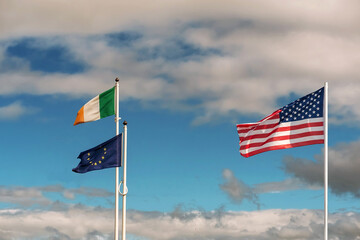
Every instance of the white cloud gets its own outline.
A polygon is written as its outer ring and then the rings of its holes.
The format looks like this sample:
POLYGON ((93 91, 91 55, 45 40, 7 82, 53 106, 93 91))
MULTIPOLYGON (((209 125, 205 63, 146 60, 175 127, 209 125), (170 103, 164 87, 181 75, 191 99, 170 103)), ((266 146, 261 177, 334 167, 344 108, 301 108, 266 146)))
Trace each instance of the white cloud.
POLYGON ((2 239, 6 240, 11 239, 49 239, 52 237, 60 237, 60 239, 84 239, 93 232, 102 232, 104 237, 110 235, 112 230, 113 224, 108 224, 112 221, 113 213, 109 210, 98 208, 85 208, 81 206, 76 206, 63 212, 59 211, 26 210, 0 210, 0 232, 2 239), (21 227, 18 226, 21 221, 21 227))
POLYGON ((182 1, 154 1, 150 6, 144 2, 94 1, 90 4, 85 0, 78 1, 76 5, 55 1, 35 0, 31 4, 16 0, 4 3, 0 13, 0 31, 3 41, 0 58, 3 62, 9 59, 5 50, 16 37, 28 36, 41 37, 37 46, 45 48, 54 45, 65 46, 77 61, 84 63, 87 67, 84 72, 73 74, 47 73, 31 70, 26 59, 11 59, 17 62, 17 71, 0 71, 0 94, 4 95, 17 93, 44 94, 64 93, 74 96, 92 95, 106 89, 116 76, 120 78, 122 101, 133 99, 158 107, 181 110, 193 111, 195 115, 194 123, 199 124, 213 120, 221 116, 229 116, 233 113, 254 114, 264 116, 279 108, 277 101, 279 97, 287 97, 292 92, 302 96, 321 87, 325 81, 329 81, 331 112, 331 122, 336 123, 360 121, 360 109, 355 105, 360 99, 355 89, 360 89, 358 67, 360 63, 359 24, 359 2, 334 0, 325 5, 319 0, 308 2, 281 2, 276 0, 251 2, 247 1, 226 1, 221 3, 202 1, 190 4, 182 1), (130 46, 110 46, 102 34, 130 30, 139 33, 141 37, 130 46), (176 40, 192 45, 194 56, 186 56, 187 50, 176 44, 176 40), (199 99, 197 106, 185 102, 189 99, 199 99), (141 60, 148 51, 154 55, 141 60), (175 54, 180 54, 177 59, 166 59, 175 54), (202 55, 200 50, 215 50, 202 55))
MULTIPOLYGON (((196 211, 183 212, 177 215, 171 213, 128 211, 127 228, 128 238, 132 240, 140 238, 151 240, 203 239, 228 240, 243 238, 251 240, 280 239, 287 239, 310 240, 320 239, 323 233, 323 222, 322 211, 314 210, 290 210, 271 209, 269 210, 247 212, 217 211, 204 212, 196 211)), ((11 209, 0 211, 0 233, 3 240, 36 238, 37 239, 56 237, 63 239, 93 239, 96 235, 100 239, 113 239, 113 209, 93 208, 77 205, 62 211, 23 210, 11 209), (18 227, 21 221, 21 228, 18 227)), ((329 214, 329 239, 353 240, 358 238, 360 219, 359 213, 349 212, 329 214)))
POLYGON ((46 196, 46 193, 57 193, 62 194, 65 198, 73 200, 79 195, 85 196, 89 198, 100 197, 106 198, 107 197, 111 197, 115 194, 103 189, 86 187, 74 188, 66 188, 61 185, 47 185, 49 186, 35 187, 9 186, 0 186, 0 202, 14 204, 19 206, 28 207, 35 205, 45 207, 51 204, 55 204, 53 200, 46 196))
POLYGON ((33 112, 32 110, 35 110, 32 108, 26 107, 19 101, 18 101, 5 106, 0 106, 0 120, 3 120, 16 119, 22 116, 23 115, 33 112))
POLYGON ((325 5, 319 0, 308 2, 285 2, 274 0, 264 0, 253 2, 243 0, 239 1, 229 0, 219 3, 200 0, 195 3, 184 2, 179 0, 170 2, 161 0, 153 1, 150 6, 146 1, 126 2, 113 0, 88 2, 84 0, 79 0, 76 5, 57 0, 51 2, 44 0, 35 0, 30 3, 19 0, 2 2, 0 17, 1 26, 0 35, 7 38, 16 36, 43 35, 53 34, 57 35, 68 34, 87 34, 113 32, 120 28, 125 28, 129 26, 145 26, 145 28, 154 28, 156 36, 160 33, 159 29, 170 31, 169 24, 181 24, 185 22, 214 19, 216 21, 224 19, 232 19, 241 17, 245 19, 253 19, 261 23, 267 23, 279 25, 280 27, 285 25, 318 28, 332 29, 350 32, 359 27, 358 14, 359 3, 355 0, 351 0, 344 2, 340 0, 333 0, 325 5))
POLYGON ((0 190, 0 202, 9 203, 15 204, 23 206, 30 206, 36 204, 43 206, 47 205, 51 203, 51 200, 50 200, 44 196, 40 190, 35 188, 17 187, 8 188, 6 187, 1 187, 0 190))

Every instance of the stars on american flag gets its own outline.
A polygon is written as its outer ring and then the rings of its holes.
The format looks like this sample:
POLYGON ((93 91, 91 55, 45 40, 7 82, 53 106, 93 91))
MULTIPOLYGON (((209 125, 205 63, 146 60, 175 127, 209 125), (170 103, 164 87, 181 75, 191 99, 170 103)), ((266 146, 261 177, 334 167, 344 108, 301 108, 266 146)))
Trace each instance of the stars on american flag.
POLYGON ((318 91, 314 92, 303 97, 282 108, 280 114, 280 122, 286 122, 302 120, 306 119, 313 118, 323 117, 323 89, 319 89, 318 91))

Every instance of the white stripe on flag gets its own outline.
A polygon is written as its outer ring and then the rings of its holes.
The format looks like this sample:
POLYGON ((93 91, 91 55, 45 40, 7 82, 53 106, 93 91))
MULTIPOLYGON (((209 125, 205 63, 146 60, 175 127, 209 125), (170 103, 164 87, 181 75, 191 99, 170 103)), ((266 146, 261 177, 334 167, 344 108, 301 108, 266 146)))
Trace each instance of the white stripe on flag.
POLYGON ((253 153, 252 152, 267 148, 277 146, 281 146, 290 145, 298 143, 302 143, 309 142, 313 140, 323 140, 325 136, 321 135, 316 135, 314 136, 304 137, 300 138, 277 141, 269 142, 259 147, 253 147, 242 150, 239 151, 243 154, 253 153))
MULTIPOLYGON (((242 132, 238 134, 240 138, 245 138, 260 134, 269 134, 273 131, 280 128, 285 128, 290 127, 297 128, 295 127, 304 124, 319 123, 323 123, 323 118, 316 118, 314 119, 310 119, 302 120, 295 122, 285 122, 275 126, 271 128, 262 129, 258 130, 254 130, 246 132, 242 132)), ((306 126, 306 127, 298 129, 291 130, 291 134, 298 134, 307 132, 322 131, 324 130, 323 126, 316 126, 312 127, 310 126, 306 126)), ((285 136, 290 134, 290 131, 277 131, 273 133, 273 134, 263 138, 255 138, 251 140, 255 142, 259 141, 260 142, 265 140, 263 139, 270 138, 276 136, 285 136)), ((238 131, 243 130, 242 128, 238 128, 238 131)), ((244 141, 248 141, 250 140, 246 140, 244 141)))
POLYGON ((275 114, 269 120, 261 121, 257 124, 241 124, 237 125, 237 129, 240 140, 240 153, 246 156, 250 156, 261 152, 275 149, 288 148, 298 145, 298 146, 316 143, 324 139, 323 130, 324 132, 323 121, 322 117, 289 122, 284 122, 279 124, 279 114, 275 114))
POLYGON ((100 119, 100 113, 99 108, 100 110, 99 103, 99 95, 92 99, 84 105, 84 121, 87 122, 98 120, 100 119))

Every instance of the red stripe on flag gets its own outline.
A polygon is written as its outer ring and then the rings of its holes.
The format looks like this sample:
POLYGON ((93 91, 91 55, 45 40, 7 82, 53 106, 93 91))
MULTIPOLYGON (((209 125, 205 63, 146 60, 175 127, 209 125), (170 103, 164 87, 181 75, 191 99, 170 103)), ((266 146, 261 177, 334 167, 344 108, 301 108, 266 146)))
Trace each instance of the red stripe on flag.
POLYGON ((322 136, 324 133, 324 131, 315 131, 311 132, 307 132, 298 134, 294 134, 282 136, 280 136, 269 138, 264 141, 260 142, 247 144, 245 145, 241 145, 240 150, 249 149, 256 147, 259 147, 265 145, 266 143, 280 141, 289 140, 294 139, 307 137, 312 136, 322 136))
MULTIPOLYGON (((261 138, 266 138, 277 132, 282 132, 291 131, 309 128, 314 127, 321 127, 323 126, 323 122, 317 122, 313 123, 309 123, 297 125, 295 126, 281 127, 281 123, 278 128, 276 128, 270 132, 268 133, 255 134, 246 136, 246 137, 241 139, 241 141, 243 141, 261 138)), ((256 127, 253 131, 258 130, 256 127)))
POLYGON ((251 153, 244 154, 240 152, 241 155, 245 157, 249 157, 260 153, 273 150, 277 150, 291 148, 303 146, 317 144, 323 144, 324 142, 324 140, 312 140, 308 141, 291 144, 283 145, 273 146, 265 148, 260 149, 255 151, 249 152, 251 153))

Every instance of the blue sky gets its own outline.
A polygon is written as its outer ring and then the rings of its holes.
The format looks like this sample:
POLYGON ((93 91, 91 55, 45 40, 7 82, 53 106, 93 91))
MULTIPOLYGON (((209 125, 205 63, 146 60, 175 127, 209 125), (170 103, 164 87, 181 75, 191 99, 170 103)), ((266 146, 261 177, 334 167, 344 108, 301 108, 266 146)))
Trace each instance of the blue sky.
POLYGON ((325 6, 319 1, 227 1, 220 3, 199 0, 191 4, 180 1, 156 1, 150 6, 144 1, 78 1, 75 6, 61 1, 34 0, 31 4, 18 1, 6 2, 0 9, 0 94, 1 167, 0 202, 0 239, 113 239, 113 221, 115 170, 111 169, 80 174, 71 171, 78 163, 77 154, 115 136, 114 118, 110 117, 94 122, 73 126, 77 112, 88 100, 113 86, 115 77, 120 78, 120 117, 128 122, 128 239, 152 240, 199 239, 322 239, 323 188, 322 183, 322 145, 317 145, 264 153, 246 159, 240 156, 236 124, 257 121, 281 107, 329 83, 329 212, 329 239, 357 239, 359 231, 360 164, 357 150, 360 146, 360 111, 358 107, 360 85, 358 68, 359 62, 359 2, 334 0, 325 6), (23 225, 20 231, 17 223, 21 221, 23 225))

